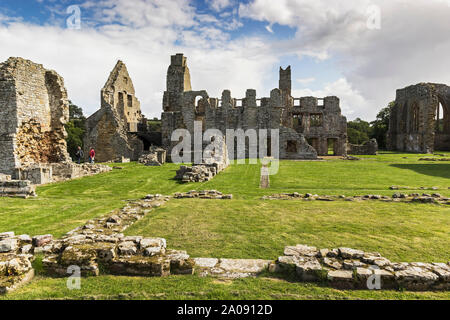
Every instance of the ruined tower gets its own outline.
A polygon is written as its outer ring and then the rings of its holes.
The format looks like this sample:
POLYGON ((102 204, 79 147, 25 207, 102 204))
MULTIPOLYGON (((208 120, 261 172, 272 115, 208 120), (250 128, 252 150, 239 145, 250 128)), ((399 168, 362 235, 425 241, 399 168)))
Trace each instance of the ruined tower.
POLYGON ((289 96, 291 96, 292 85, 291 76, 291 66, 289 66, 285 69, 284 69, 280 67, 279 82, 279 89, 284 93, 289 96))

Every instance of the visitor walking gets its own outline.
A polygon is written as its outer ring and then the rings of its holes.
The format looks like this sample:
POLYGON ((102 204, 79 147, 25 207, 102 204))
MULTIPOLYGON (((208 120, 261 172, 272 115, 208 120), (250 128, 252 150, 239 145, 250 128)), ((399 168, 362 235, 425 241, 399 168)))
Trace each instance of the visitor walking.
POLYGON ((95 152, 94 148, 91 148, 89 154, 89 162, 92 164, 94 164, 95 160, 95 152))
POLYGON ((80 164, 82 159, 84 158, 84 153, 80 146, 79 145, 76 153, 76 156, 78 164, 80 164))

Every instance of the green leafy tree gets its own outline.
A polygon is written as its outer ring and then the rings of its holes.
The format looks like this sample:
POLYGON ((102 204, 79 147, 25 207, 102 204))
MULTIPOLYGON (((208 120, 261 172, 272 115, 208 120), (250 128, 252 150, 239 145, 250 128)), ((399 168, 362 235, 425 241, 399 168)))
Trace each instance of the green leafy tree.
POLYGON ((68 151, 72 158, 72 159, 76 159, 76 154, 79 145, 83 149, 83 140, 85 133, 85 127, 86 119, 81 108, 75 105, 69 100, 69 122, 65 126, 68 135, 66 140, 67 144, 68 151))
POLYGON ((375 121, 371 122, 372 131, 369 138, 375 138, 377 141, 380 149, 386 149, 386 139, 387 133, 389 129, 389 122, 391 111, 396 102, 390 102, 388 106, 384 108, 379 112, 375 121))
POLYGON ((371 134, 372 129, 369 122, 367 122, 359 118, 356 119, 356 120, 348 122, 348 127, 347 132, 349 143, 354 144, 362 144, 368 141, 369 141, 369 137, 371 134))

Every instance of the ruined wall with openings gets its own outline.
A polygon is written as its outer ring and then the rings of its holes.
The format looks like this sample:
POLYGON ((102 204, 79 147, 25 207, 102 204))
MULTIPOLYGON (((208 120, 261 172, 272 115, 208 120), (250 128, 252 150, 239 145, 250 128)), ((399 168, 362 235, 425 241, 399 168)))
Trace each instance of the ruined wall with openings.
MULTIPOLYGON (((342 116, 338 97, 326 97, 321 104, 318 98, 295 98, 291 97, 291 68, 280 69, 280 75, 279 88, 272 90, 269 97, 258 99, 255 89, 247 89, 245 97, 241 99, 233 98, 229 90, 224 90, 220 99, 210 97, 205 90, 193 91, 190 82, 190 74, 186 58, 181 53, 171 57, 171 64, 168 69, 167 76, 167 89, 164 94, 162 120, 162 138, 163 146, 169 150, 169 156, 172 148, 179 143, 171 141, 171 135, 177 129, 187 129, 193 134, 195 120, 203 123, 203 130, 218 129, 225 135, 227 129, 241 129, 245 131, 249 129, 269 129, 268 136, 272 135, 270 129, 280 130, 280 159, 316 159, 318 155, 327 155, 330 142, 334 144, 334 153, 338 155, 346 155, 347 127, 346 118, 342 116), (306 140, 317 141, 315 150, 306 140), (320 122, 312 124, 312 119, 318 118, 320 122), (295 101, 301 102, 296 106, 295 101)), ((249 150, 252 145, 259 147, 261 142, 271 145, 271 140, 261 141, 247 138, 244 157, 251 157, 249 150)), ((237 141, 227 141, 228 149, 233 143, 235 157, 241 159, 242 155, 237 154, 237 141)), ((272 155, 272 147, 268 146, 268 156, 272 155)))
POLYGON ((137 136, 143 127, 146 128, 146 120, 141 111, 139 101, 135 96, 135 90, 132 81, 125 64, 121 61, 118 61, 101 92, 101 108, 87 119, 86 126, 87 131, 84 142, 85 150, 86 155, 92 147, 96 150, 96 161, 102 162, 113 161, 119 158, 124 157, 136 161, 144 151, 144 142, 137 136))
POLYGON ((433 153, 435 150, 446 151, 450 150, 450 87, 443 84, 425 83, 421 83, 397 90, 397 92, 395 104, 391 111, 390 122, 387 143, 389 150, 393 150, 420 153, 433 153))
POLYGON ((63 78, 54 71, 45 69, 42 65, 20 58, 10 58, 5 62, 0 64, 0 173, 16 176, 19 170, 31 166, 61 162, 71 162, 70 156, 67 152, 65 124, 69 117, 69 104, 63 78))

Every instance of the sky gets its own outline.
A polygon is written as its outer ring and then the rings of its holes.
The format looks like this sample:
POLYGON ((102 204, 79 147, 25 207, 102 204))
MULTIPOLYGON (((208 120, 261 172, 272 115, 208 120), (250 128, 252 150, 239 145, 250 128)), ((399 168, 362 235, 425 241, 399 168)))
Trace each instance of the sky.
POLYGON ((167 70, 172 54, 183 53, 187 56, 193 90, 207 90, 211 97, 220 97, 223 90, 230 89, 234 98, 243 98, 247 89, 256 89, 258 97, 268 97, 272 89, 277 87, 279 67, 291 66, 294 97, 311 96, 339 96, 342 112, 350 120, 361 118, 368 121, 374 120, 378 112, 395 98, 396 89, 421 82, 450 83, 450 0, 245 0, 0 0, 0 62, 12 56, 29 59, 57 72, 64 77, 70 100, 82 108, 87 116, 100 109, 100 92, 118 59, 124 61, 132 78, 143 113, 149 118, 160 117, 167 70))

